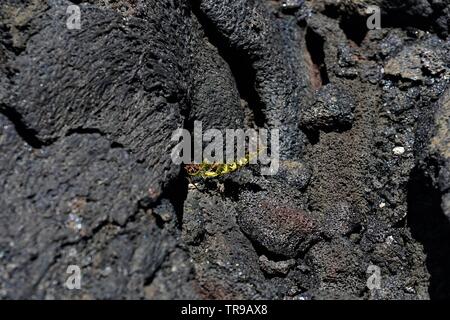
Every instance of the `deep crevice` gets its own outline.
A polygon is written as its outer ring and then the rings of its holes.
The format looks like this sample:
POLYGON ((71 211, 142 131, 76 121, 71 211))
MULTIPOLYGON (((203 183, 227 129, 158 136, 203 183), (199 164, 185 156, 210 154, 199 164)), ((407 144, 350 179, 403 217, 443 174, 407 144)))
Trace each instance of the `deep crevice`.
MULTIPOLYGON (((80 127, 76 128, 73 128, 68 130, 66 134, 67 137, 76 134, 97 134, 103 137, 107 137, 107 134, 105 133, 101 130, 97 128, 87 128, 80 127)), ((124 145, 116 141, 112 141, 110 144, 110 148, 113 149, 123 149, 128 150, 124 145)), ((143 163, 138 161, 140 160, 136 160, 137 163, 143 163)))
POLYGON ((325 41, 322 36, 321 36, 312 29, 311 28, 307 28, 305 37, 306 47, 309 54, 309 58, 311 63, 310 78, 311 83, 314 89, 319 89, 330 82, 325 62, 325 58, 324 45, 325 41))
POLYGON ((197 18, 209 42, 217 49, 219 54, 225 61, 228 65, 235 80, 236 85, 241 98, 246 101, 250 110, 252 111, 255 124, 258 127, 264 127, 267 121, 264 112, 265 107, 256 90, 256 72, 252 66, 252 62, 246 54, 232 48, 228 40, 216 30, 215 26, 201 11, 198 3, 194 3, 192 7, 192 11, 197 18))
POLYGON ((230 199, 235 202, 239 202, 239 196, 242 192, 244 190, 250 191, 256 193, 264 190, 261 186, 255 183, 249 182, 242 184, 239 183, 234 181, 230 178, 228 179, 224 179, 224 183, 225 189, 224 195, 225 197, 230 199))
POLYGON ((77 128, 69 129, 67 132, 66 136, 68 136, 76 134, 98 134, 102 136, 105 136, 105 132, 104 134, 100 129, 94 128, 87 128, 79 127, 77 128))
POLYGON ((28 127, 26 125, 23 121, 22 116, 18 112, 11 108, 0 106, 0 113, 4 115, 14 126, 18 135, 28 144, 32 147, 38 149, 52 144, 55 140, 49 140, 45 141, 40 139, 37 137, 38 133, 35 130, 28 127))
POLYGON ((260 256, 264 255, 269 260, 275 262, 285 261, 290 259, 292 258, 287 257, 287 256, 271 252, 262 245, 257 242, 253 240, 241 229, 241 231, 246 237, 252 245, 257 255, 260 256))
POLYGON ((423 245, 426 256, 426 265, 430 275, 430 283, 429 290, 430 298, 441 300, 450 298, 450 277, 449 273, 450 267, 450 223, 448 219, 444 214, 440 205, 441 201, 441 192, 432 185, 431 178, 425 175, 422 170, 416 168, 412 171, 408 185, 408 210, 407 223, 414 238, 423 245))
POLYGON ((122 144, 118 142, 115 142, 115 141, 111 143, 110 147, 113 149, 125 149, 125 146, 122 144))
POLYGON ((184 204, 187 198, 188 194, 188 181, 185 172, 183 168, 181 168, 181 171, 176 178, 172 179, 169 184, 166 186, 165 190, 161 196, 161 199, 164 198, 168 199, 174 208, 177 221, 177 226, 180 230, 182 228, 182 224, 184 212, 184 204))
POLYGON ((339 25, 348 39, 355 43, 356 45, 360 46, 365 38, 368 32, 367 23, 367 17, 362 16, 358 15, 350 15, 342 18, 339 25))
POLYGON ((302 128, 304 129, 302 129, 306 136, 308 140, 308 141, 311 145, 315 145, 319 143, 320 141, 320 132, 319 130, 313 131, 315 130, 309 130, 302 128))
POLYGON ((341 12, 336 5, 326 5, 324 10, 320 13, 330 18, 335 20, 339 20, 339 26, 346 36, 348 40, 350 40, 356 44, 356 45, 360 46, 366 36, 368 32, 367 25, 367 20, 369 16, 362 16, 355 12, 341 12))

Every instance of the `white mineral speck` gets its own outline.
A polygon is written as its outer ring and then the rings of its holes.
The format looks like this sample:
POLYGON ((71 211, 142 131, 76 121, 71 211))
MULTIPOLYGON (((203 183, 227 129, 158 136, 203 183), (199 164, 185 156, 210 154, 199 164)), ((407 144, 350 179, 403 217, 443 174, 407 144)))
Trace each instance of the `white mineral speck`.
POLYGON ((77 254, 77 249, 75 248, 70 248, 69 253, 68 252, 69 257, 76 257, 78 253, 77 254))
POLYGON ((107 266, 102 272, 102 274, 103 276, 107 276, 111 274, 112 272, 112 268, 109 266, 107 266))
POLYGON ((414 294, 416 293, 415 289, 412 287, 406 287, 405 290, 407 293, 414 294))
POLYGON ((188 189, 191 190, 195 189, 195 185, 191 183, 188 184, 188 189))
POLYGON ((396 155, 401 155, 405 153, 405 148, 403 147, 396 147, 393 149, 393 153, 396 155))
POLYGON ((83 228, 82 223, 82 218, 75 214, 71 213, 70 213, 67 221, 69 226, 70 227, 76 230, 80 230, 83 228))
POLYGON ((389 246, 390 245, 394 242, 394 240, 393 236, 388 236, 386 240, 386 242, 389 246))

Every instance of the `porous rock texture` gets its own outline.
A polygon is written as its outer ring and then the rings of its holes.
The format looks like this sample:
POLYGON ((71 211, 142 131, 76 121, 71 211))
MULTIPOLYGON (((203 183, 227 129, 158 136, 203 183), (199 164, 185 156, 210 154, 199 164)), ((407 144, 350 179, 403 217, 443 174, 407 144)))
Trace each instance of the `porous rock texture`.
POLYGON ((341 1, 189 0, 5 0, 0 3, 0 299, 438 299, 450 298, 450 61, 450 0, 347 0, 341 1), (247 128, 280 129, 280 169, 276 176, 262 176, 257 164, 219 178, 190 185, 183 169, 171 161, 172 133, 177 128, 193 129, 194 121, 202 121, 204 129, 247 128), (76 4, 81 9, 81 29, 67 29, 67 7, 76 4), (81 267, 81 289, 69 290, 66 285, 69 265, 81 267), (366 24, 370 4, 381 9, 381 29, 368 30, 366 24), (380 288, 367 287, 374 266, 380 270, 380 288))

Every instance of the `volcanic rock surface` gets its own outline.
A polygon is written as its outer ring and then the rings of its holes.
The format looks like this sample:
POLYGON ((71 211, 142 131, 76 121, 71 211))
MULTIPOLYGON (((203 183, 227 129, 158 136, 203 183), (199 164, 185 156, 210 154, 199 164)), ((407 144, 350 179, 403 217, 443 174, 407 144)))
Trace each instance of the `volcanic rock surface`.
POLYGON ((0 4, 0 299, 393 299, 450 299, 450 41, 450 0, 299 1, 189 0, 2 0, 0 4), (280 129, 280 170, 276 176, 262 176, 256 164, 216 179, 196 182, 197 189, 189 185, 185 171, 171 161, 172 133, 177 127, 192 130, 194 121, 202 121, 204 129, 247 128, 280 129), (80 266, 82 277, 80 290, 69 290, 65 285, 69 265, 80 266), (381 11, 381 29, 367 30, 367 6, 378 5, 381 11), (81 29, 67 28, 68 6, 76 4, 81 10, 81 29), (380 269, 381 285, 377 290, 366 286, 373 266, 380 269))

